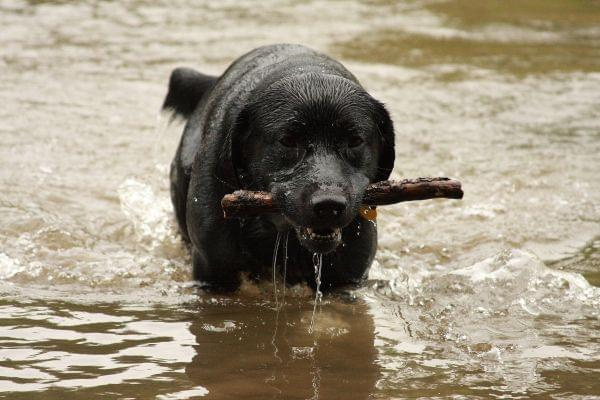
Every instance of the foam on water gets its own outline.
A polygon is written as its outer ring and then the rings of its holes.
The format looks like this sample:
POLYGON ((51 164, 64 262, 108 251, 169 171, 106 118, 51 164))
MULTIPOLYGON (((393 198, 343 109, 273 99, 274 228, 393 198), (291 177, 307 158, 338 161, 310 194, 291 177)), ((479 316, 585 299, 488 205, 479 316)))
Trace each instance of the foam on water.
MULTIPOLYGON (((500 391, 527 393, 532 390, 548 390, 542 371, 566 368, 575 360, 588 363, 600 362, 600 347, 589 342, 589 331, 600 328, 600 288, 592 286, 580 274, 550 269, 533 253, 520 250, 509 249, 466 267, 414 276, 400 270, 398 276, 388 281, 373 281, 372 288, 365 297, 374 303, 371 309, 378 331, 376 338, 380 363, 385 367, 383 380, 388 385, 422 374, 429 375, 429 368, 471 371, 477 376, 479 368, 485 368, 487 380, 499 379, 496 389, 500 391), (406 365, 411 365, 411 371, 406 370, 406 365)), ((473 385, 468 374, 452 378, 443 374, 435 379, 438 385, 473 385)))
POLYGON ((163 195, 159 197, 155 193, 150 185, 141 182, 134 178, 128 178, 118 189, 118 193, 122 211, 125 216, 132 224, 139 244, 150 251, 154 251, 158 248, 163 251, 168 252, 174 248, 178 252, 181 246, 181 241, 176 227, 173 220, 172 213, 173 207, 169 198, 163 195))
MULTIPOLYGON (((520 297, 515 301, 522 305, 527 301, 531 301, 541 306, 556 302, 562 303, 571 307, 575 305, 585 305, 596 309, 600 308, 600 288, 591 286, 583 276, 577 273, 556 270, 549 268, 536 256, 530 252, 519 250, 506 250, 493 257, 484 260, 471 266, 452 271, 448 274, 466 278, 471 282, 473 290, 498 291, 502 290, 502 296, 508 297, 512 294, 520 297)), ((555 307, 561 304, 554 304, 555 307)))
MULTIPOLYGON (((152 187, 134 178, 127 178, 117 189, 121 206, 119 229, 105 237, 91 237, 85 232, 67 230, 72 228, 67 222, 63 229, 58 222, 31 233, 26 231, 20 235, 11 249, 15 256, 0 252, 0 278, 6 284, 43 288, 53 287, 57 289, 56 296, 62 296, 63 290, 85 293, 93 288, 102 288, 118 295, 129 293, 133 287, 143 292, 149 289, 163 296, 168 294, 177 296, 186 290, 186 282, 190 280, 189 267, 189 257, 178 234, 169 199, 165 193, 157 195, 152 187)), ((138 299, 145 296, 135 293, 132 298, 138 299)), ((111 225, 108 215, 104 224, 111 225)), ((51 291, 43 291, 49 295, 51 291)))

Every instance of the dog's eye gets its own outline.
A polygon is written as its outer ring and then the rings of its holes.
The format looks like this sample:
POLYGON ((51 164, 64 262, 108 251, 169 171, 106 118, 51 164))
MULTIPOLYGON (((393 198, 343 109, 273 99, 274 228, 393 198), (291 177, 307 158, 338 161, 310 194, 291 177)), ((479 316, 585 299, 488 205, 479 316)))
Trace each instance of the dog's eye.
POLYGON ((348 139, 348 147, 353 148, 357 147, 363 144, 364 142, 363 138, 361 136, 357 135, 351 135, 348 139))
POLYGON ((298 147, 298 143, 296 139, 293 135, 288 134, 284 136, 278 141, 285 147, 292 148, 298 147))

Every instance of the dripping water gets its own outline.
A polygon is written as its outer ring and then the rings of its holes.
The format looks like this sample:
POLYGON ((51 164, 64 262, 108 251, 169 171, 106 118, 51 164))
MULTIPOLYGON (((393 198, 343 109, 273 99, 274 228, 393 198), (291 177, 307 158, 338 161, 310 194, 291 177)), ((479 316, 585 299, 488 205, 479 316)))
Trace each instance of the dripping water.
POLYGON ((284 254, 283 275, 283 289, 282 302, 285 303, 286 287, 287 261, 288 263, 288 247, 289 233, 289 229, 286 233, 286 235, 284 245, 284 254))
MULTIPOLYGON (((277 255, 281 237, 281 233, 278 233, 275 245, 272 267, 273 267, 273 284, 275 296, 276 309, 274 329, 271 341, 271 344, 273 348, 273 356, 280 362, 284 362, 278 354, 279 352, 276 341, 279 324, 279 316, 281 309, 285 303, 286 285, 286 278, 288 255, 288 251, 289 231, 287 231, 285 236, 284 247, 283 274, 283 291, 281 304, 279 304, 278 300, 276 284, 276 275, 277 255)), ((275 380, 276 379, 275 374, 270 379, 275 380)))
MULTIPOLYGON (((315 274, 316 288, 313 309, 309 331, 310 334, 314 333, 314 324, 317 306, 322 301, 322 293, 320 289, 321 283, 321 276, 323 260, 323 254, 313 253, 313 263, 315 274)), ((321 368, 316 364, 316 360, 313 354, 311 369, 313 392, 313 396, 309 399, 314 400, 319 399, 319 393, 321 378, 321 368)), ((318 347, 317 339, 313 338, 314 350, 318 347)))
POLYGON ((315 274, 316 285, 315 298, 314 302, 313 309, 309 331, 309 333, 313 333, 314 329, 314 322, 317 306, 320 302, 322 298, 322 293, 320 290, 321 282, 322 260, 323 255, 318 253, 313 253, 313 263, 315 274))
MULTIPOLYGON (((279 315, 281 307, 278 301, 277 282, 276 270, 277 264, 277 258, 281 237, 281 232, 278 232, 277 235, 273 254, 272 269, 272 274, 273 286, 275 302, 275 308, 276 312, 275 317, 274 329, 271 341, 271 344, 273 348, 273 355, 279 362, 283 362, 281 358, 278 354, 279 351, 276 342, 277 333, 279 324, 279 315)), ((287 243, 289 234, 289 230, 284 244, 285 248, 284 253, 284 271, 287 267, 287 243)), ((284 282, 283 297, 285 301, 285 276, 284 278, 284 282)), ((271 379, 275 381, 276 376, 272 374, 271 379)))
POLYGON ((272 269, 272 277, 275 305, 277 309, 279 307, 278 300, 277 283, 276 278, 276 274, 277 256, 280 242, 281 238, 281 234, 282 233, 278 232, 276 237, 275 246, 273 254, 272 269))

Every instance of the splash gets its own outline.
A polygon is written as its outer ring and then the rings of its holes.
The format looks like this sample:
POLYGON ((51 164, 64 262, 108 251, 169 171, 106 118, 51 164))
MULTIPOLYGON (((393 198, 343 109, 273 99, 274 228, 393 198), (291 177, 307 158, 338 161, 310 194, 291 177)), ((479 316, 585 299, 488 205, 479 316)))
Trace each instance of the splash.
POLYGON ((515 249, 507 249, 491 257, 467 267, 452 271, 447 275, 453 277, 453 282, 459 282, 458 278, 462 278, 461 284, 483 299, 488 299, 490 306, 497 305, 500 299, 505 299, 503 303, 507 306, 516 310, 520 309, 531 315, 574 315, 575 308, 596 312, 600 307, 600 289, 593 286, 580 274, 571 272, 557 270, 547 267, 543 261, 533 253, 527 251, 515 249))
POLYGON ((133 225, 135 233, 138 239, 138 244, 148 250, 154 251, 154 250, 179 253, 180 239, 175 225, 172 220, 172 207, 168 198, 169 197, 157 195, 150 185, 139 181, 133 178, 128 178, 122 183, 118 189, 118 193, 122 212, 133 225))

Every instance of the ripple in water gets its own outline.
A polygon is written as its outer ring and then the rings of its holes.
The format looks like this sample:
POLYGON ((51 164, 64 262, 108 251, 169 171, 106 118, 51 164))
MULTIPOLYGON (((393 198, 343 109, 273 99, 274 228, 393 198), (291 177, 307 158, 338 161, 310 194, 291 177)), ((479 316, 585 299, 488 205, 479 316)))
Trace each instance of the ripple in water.
POLYGON ((597 9, 581 2, 504 2, 489 13, 484 2, 357 2, 292 4, 228 2, 189 4, 127 2, 0 2, 1 129, 0 133, 0 333, 0 391, 16 398, 183 398, 203 396, 274 398, 292 393, 302 398, 334 398, 349 392, 357 398, 514 397, 582 397, 600 394, 599 304, 597 259, 600 215, 598 179, 600 79, 597 66, 597 9), (435 201, 378 208, 379 249, 367 288, 322 299, 305 287, 288 288, 288 298, 273 311, 271 289, 247 282, 236 295, 219 297, 197 292, 190 283, 190 258, 178 236, 168 196, 168 167, 182 130, 154 123, 170 70, 180 64, 219 74, 233 58, 259 44, 278 41, 302 42, 339 57, 392 112, 397 130, 397 165, 392 178, 450 175, 464 182, 466 196, 462 202, 435 201))

